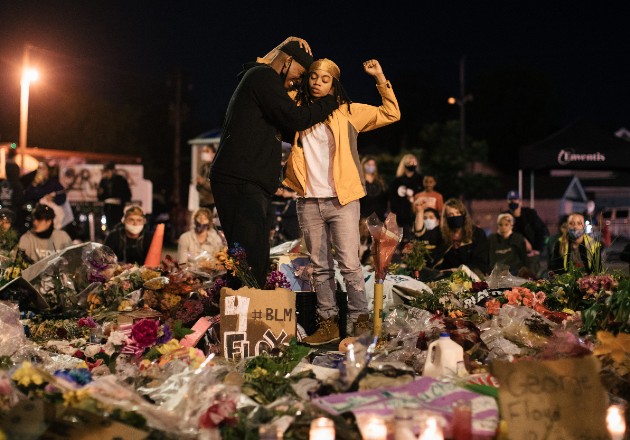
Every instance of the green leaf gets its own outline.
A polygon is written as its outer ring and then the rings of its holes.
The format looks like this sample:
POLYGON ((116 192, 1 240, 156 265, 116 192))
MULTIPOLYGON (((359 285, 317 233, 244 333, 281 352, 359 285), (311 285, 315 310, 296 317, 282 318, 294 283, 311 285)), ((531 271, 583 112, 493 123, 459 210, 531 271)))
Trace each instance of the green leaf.
POLYGON ((174 338, 178 339, 182 339, 186 335, 194 333, 191 329, 182 326, 182 321, 178 320, 174 322, 173 333, 174 338))

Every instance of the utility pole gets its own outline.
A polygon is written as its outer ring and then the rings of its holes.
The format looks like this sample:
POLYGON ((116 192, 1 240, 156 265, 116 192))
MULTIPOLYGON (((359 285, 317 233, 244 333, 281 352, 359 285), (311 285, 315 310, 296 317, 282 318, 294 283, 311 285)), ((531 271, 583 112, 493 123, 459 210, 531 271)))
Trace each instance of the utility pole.
POLYGON ((459 70, 460 94, 459 104, 460 110, 460 144, 461 152, 465 150, 466 135, 465 118, 465 104, 466 100, 465 89, 465 56, 460 57, 459 70))
POLYGON ((173 115, 174 119, 174 149, 173 172, 174 185, 173 186, 173 202, 178 208, 179 206, 181 198, 181 173, 180 166, 181 162, 180 158, 181 152, 181 137, 182 103, 182 74, 179 70, 176 75, 175 88, 176 93, 174 111, 173 115))

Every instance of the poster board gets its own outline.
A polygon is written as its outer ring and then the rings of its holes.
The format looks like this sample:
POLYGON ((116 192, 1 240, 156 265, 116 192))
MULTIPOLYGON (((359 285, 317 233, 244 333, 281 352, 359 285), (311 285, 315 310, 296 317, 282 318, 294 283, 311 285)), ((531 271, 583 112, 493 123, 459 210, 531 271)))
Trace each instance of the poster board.
POLYGON ((510 440, 530 440, 541 439, 568 440, 572 439, 601 440, 608 439, 605 420, 607 404, 607 396, 601 384, 599 375, 600 365, 598 360, 592 356, 580 358, 563 359, 554 361, 522 361, 514 363, 496 361, 491 365, 492 373, 499 381, 499 396, 502 418, 507 421, 510 440))
POLYGON ((220 307, 220 318, 221 355, 229 359, 235 359, 251 357, 269 351, 278 345, 288 345, 289 341, 296 335, 296 293, 287 289, 263 290, 244 287, 237 290, 226 288, 221 288, 220 307))

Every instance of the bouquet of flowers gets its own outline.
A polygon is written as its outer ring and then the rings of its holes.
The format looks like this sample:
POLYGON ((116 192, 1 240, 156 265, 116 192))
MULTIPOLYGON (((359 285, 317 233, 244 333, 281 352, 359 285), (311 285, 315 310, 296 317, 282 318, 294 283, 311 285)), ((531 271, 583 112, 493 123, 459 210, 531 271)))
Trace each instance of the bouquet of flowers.
POLYGON ((430 253, 427 244, 421 241, 412 240, 403 247, 401 260, 412 274, 416 272, 419 272, 425 267, 427 259, 430 253))
POLYGON ((247 256, 245 250, 238 243, 234 243, 234 248, 229 248, 225 247, 216 254, 216 258, 220 265, 221 265, 234 276, 238 278, 244 286, 259 289, 260 287, 257 281, 252 274, 251 269, 247 261, 247 256))

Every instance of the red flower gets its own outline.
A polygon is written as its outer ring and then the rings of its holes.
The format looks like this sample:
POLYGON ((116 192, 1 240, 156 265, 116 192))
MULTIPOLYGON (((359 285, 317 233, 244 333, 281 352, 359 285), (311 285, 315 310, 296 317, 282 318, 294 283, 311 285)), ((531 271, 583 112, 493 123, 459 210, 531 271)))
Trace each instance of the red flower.
POLYGON ((131 335, 134 340, 139 346, 144 347, 148 347, 154 344, 158 336, 159 321, 155 320, 147 319, 142 319, 136 323, 132 326, 131 335))
POLYGON ((222 424, 232 424, 235 420, 236 403, 232 400, 225 398, 219 400, 215 400, 213 404, 202 414, 199 420, 199 426, 202 428, 214 428, 218 427, 222 424))

